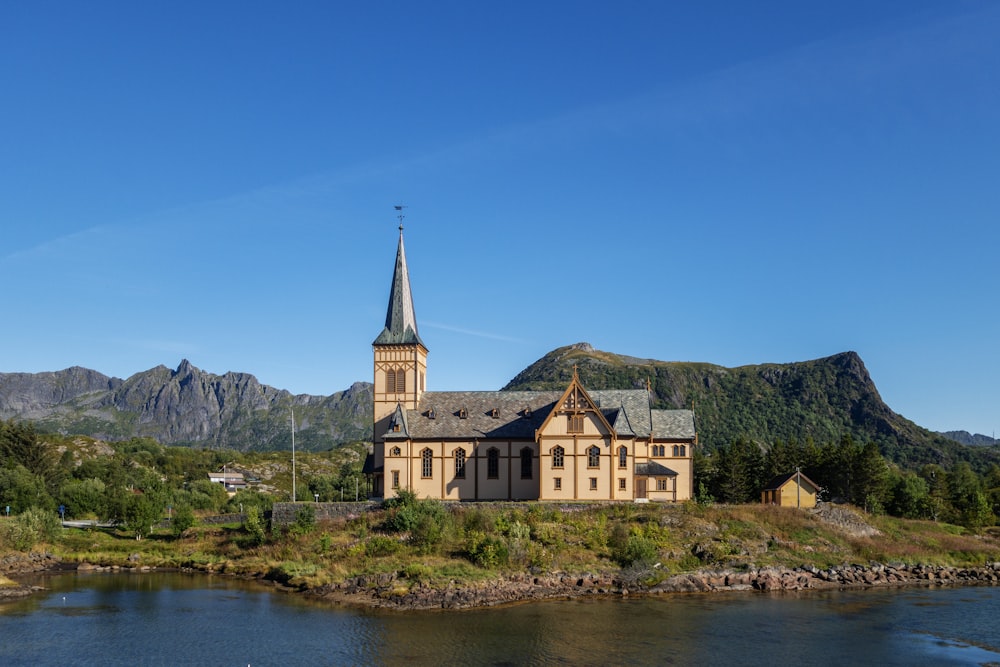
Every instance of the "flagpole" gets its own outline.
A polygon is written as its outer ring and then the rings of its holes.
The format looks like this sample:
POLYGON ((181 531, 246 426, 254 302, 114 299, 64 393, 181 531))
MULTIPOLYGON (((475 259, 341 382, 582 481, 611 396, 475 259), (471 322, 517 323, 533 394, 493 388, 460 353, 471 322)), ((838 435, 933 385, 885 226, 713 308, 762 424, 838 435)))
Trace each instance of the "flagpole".
POLYGON ((290 408, 291 422, 292 446, 292 503, 296 502, 296 475, 295 452, 295 433, 294 412, 293 408, 290 408))

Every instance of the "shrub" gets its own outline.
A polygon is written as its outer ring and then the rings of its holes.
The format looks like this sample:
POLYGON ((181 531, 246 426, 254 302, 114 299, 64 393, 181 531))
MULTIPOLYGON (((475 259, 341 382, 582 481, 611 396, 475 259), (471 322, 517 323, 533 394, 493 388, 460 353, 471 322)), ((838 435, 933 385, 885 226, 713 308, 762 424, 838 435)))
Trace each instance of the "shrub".
POLYGON ((315 509, 312 504, 304 504, 296 511, 294 524, 291 527, 291 531, 296 534, 303 535, 310 533, 315 529, 316 523, 316 514, 315 509))
POLYGON ((531 531, 528 525, 516 520, 509 525, 506 534, 513 540, 526 540, 530 539, 531 531))
POLYGON ((410 563, 401 571, 401 575, 405 578, 415 582, 421 583, 430 581, 433 574, 432 568, 426 565, 418 563, 410 563))
POLYGON ((266 541, 265 523, 262 510, 258 506, 252 505, 247 508, 242 528, 246 534, 246 541, 253 546, 260 546, 266 541))
POLYGON ((193 508, 203 510, 217 512, 227 503, 229 497, 224 486, 218 483, 215 483, 207 479, 199 479, 190 483, 188 487, 189 495, 188 499, 193 508))
POLYGON ((381 557, 390 555, 396 552, 399 547, 398 541, 387 536, 380 535, 376 535, 365 541, 365 555, 371 557, 381 557))
POLYGON ((416 524, 410 532, 410 542, 420 553, 428 553, 442 541, 444 533, 444 514, 435 512, 422 512, 418 516, 416 524))
POLYGON ((14 548, 20 551, 28 551, 40 542, 54 540, 59 533, 61 524, 57 516, 53 513, 33 506, 19 515, 5 525, 4 529, 6 541, 14 548))
POLYGON ((417 501, 416 493, 410 489, 404 489, 406 488, 398 490, 396 497, 385 500, 383 504, 386 509, 391 509, 411 505, 417 501))
POLYGON ((196 521, 194 513, 191 507, 187 505, 182 505, 177 507, 172 518, 171 525, 171 531, 174 536, 178 537, 188 529, 194 526, 196 521))
POLYGON ((630 531, 624 524, 617 524, 612 530, 610 538, 611 556, 613 560, 623 567, 630 567, 653 562, 657 559, 658 552, 656 543, 651 539, 643 535, 630 531))
POLYGON ((262 493, 255 489, 240 489, 227 502, 224 509, 228 513, 240 513, 245 512, 247 507, 256 506, 260 508, 265 512, 271 510, 274 502, 273 496, 262 493))
POLYGON ((479 531, 472 531, 466 538, 466 551, 471 561, 482 568, 494 568, 506 564, 509 558, 509 551, 505 542, 498 537, 487 535, 479 531))
POLYGON ((485 533, 490 532, 492 528, 496 525, 497 519, 494 512, 487 508, 474 507, 464 513, 462 524, 463 530, 467 533, 478 531, 485 533))
POLYGON ((418 500, 412 492, 402 491, 398 498, 390 499, 386 504, 389 509, 382 527, 386 530, 399 533, 409 533, 409 541, 418 551, 426 553, 430 551, 441 542, 452 517, 441 502, 434 500, 418 500))

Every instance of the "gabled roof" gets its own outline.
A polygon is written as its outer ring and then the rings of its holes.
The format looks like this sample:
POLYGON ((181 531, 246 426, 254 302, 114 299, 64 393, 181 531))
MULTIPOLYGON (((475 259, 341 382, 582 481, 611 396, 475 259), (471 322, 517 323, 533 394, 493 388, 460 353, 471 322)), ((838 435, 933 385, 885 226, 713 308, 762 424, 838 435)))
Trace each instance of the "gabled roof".
POLYGON ((553 408, 546 416, 541 425, 542 429, 554 417, 557 412, 581 414, 585 413, 594 414, 608 432, 615 432, 611 422, 616 419, 614 412, 609 412, 601 408, 600 403, 582 386, 575 367, 572 378, 566 389, 562 392, 553 408))
MULTIPOLYGON (((388 440, 410 437, 414 439, 505 439, 534 440, 536 432, 559 406, 565 391, 483 391, 425 392, 415 410, 398 410, 392 418, 401 425, 399 432, 388 431, 384 436, 388 440), (465 419, 459 415, 464 408, 467 412, 465 419), (432 408, 435 413, 432 419, 429 413, 432 408)), ((610 424, 619 438, 649 438, 651 431, 657 439, 694 440, 693 414, 689 410, 667 411, 650 411, 646 390, 597 390, 586 394, 606 421, 610 424), (655 419, 655 413, 666 413, 655 419)))
MULTIPOLYGON (((457 392, 424 392, 417 409, 407 411, 406 422, 410 436, 416 439, 463 439, 508 438, 533 440, 535 432, 551 411, 561 393, 557 391, 536 392, 532 391, 461 391, 457 392), (435 418, 430 418, 428 412, 433 407, 435 418), (460 412, 466 409, 466 418, 460 418, 460 412), (492 416, 495 409, 497 417, 492 416)), ((398 433, 387 433, 386 438, 399 435, 398 433)))
POLYGON ((645 390, 596 390, 588 393, 605 414, 610 423, 617 424, 621 417, 619 413, 623 412, 627 420, 628 434, 615 430, 621 435, 633 435, 637 437, 648 437, 651 431, 649 395, 645 390))
POLYGON ((651 410, 652 429, 655 437, 662 438, 693 439, 695 435, 694 413, 690 410, 651 410))
POLYGON ((635 434, 630 424, 627 411, 622 407, 614 411, 614 416, 608 413, 608 421, 613 423, 614 432, 621 436, 634 436, 635 434))
POLYGON ((770 480, 763 490, 766 491, 778 490, 779 489, 798 475, 800 478, 800 486, 810 485, 818 493, 822 488, 803 474, 799 472, 792 472, 787 474, 777 476, 770 480))
POLYGON ((383 437, 387 440, 394 439, 407 439, 411 437, 409 431, 407 410, 404 410, 400 404, 397 405, 390 422, 389 428, 383 437))
POLYGON ((402 225, 400 225, 400 234, 384 329, 374 341, 374 345, 418 344, 426 348, 419 337, 405 255, 402 230, 402 225))

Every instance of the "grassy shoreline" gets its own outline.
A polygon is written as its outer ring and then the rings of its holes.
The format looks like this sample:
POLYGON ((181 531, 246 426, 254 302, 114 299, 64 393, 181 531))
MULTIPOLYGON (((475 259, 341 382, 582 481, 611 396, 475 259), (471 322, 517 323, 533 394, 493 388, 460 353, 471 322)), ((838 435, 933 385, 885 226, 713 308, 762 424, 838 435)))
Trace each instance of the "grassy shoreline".
POLYGON ((113 529, 65 528, 53 542, 39 546, 67 566, 172 569, 190 570, 270 581, 281 587, 351 604, 418 607, 448 599, 471 606, 524 599, 582 594, 668 592, 694 578, 725 572, 735 578, 750 572, 821 572, 849 565, 902 567, 983 568, 1000 560, 1000 536, 995 531, 977 535, 948 524, 869 515, 850 507, 824 506, 815 511, 757 505, 711 506, 614 505, 569 507, 538 504, 511 506, 441 505, 417 500, 415 514, 406 515, 406 507, 389 507, 354 518, 273 529, 261 539, 250 535, 242 524, 198 525, 177 537, 161 529, 141 541, 113 529))

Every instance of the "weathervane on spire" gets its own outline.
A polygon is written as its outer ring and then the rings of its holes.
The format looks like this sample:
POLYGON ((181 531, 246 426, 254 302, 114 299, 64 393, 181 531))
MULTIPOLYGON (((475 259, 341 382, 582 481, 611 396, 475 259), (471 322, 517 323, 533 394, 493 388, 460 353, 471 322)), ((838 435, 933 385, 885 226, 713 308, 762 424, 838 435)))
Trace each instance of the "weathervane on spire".
POLYGON ((395 205, 394 207, 397 212, 397 216, 399 220, 399 228, 401 232, 403 229, 403 220, 405 216, 402 211, 407 206, 401 205, 395 205))

